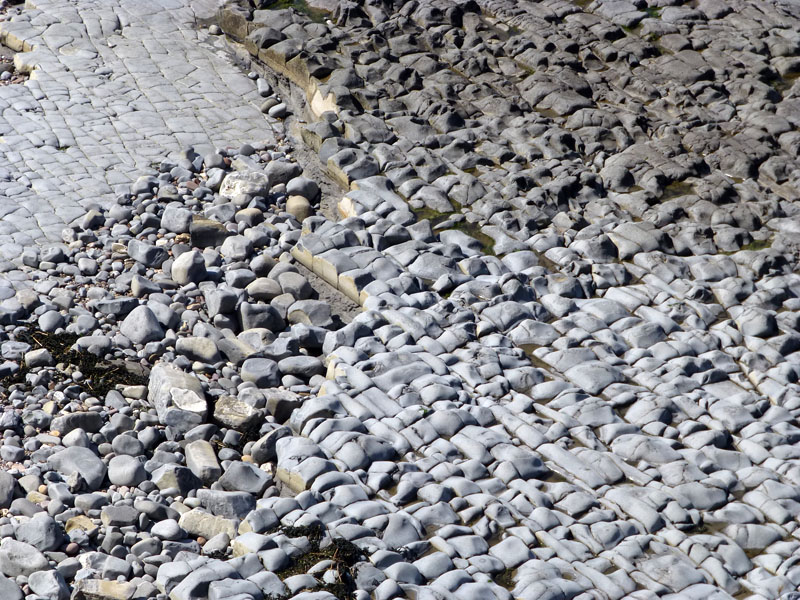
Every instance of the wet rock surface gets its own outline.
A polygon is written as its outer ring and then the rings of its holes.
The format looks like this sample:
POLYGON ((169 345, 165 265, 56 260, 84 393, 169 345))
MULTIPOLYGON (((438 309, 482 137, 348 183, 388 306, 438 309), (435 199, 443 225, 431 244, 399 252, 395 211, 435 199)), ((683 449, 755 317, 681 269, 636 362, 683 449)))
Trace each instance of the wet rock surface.
POLYGON ((800 301, 796 111, 800 11, 786 2, 437 2, 340 2, 330 14, 233 1, 221 6, 208 32, 248 61, 262 114, 283 120, 290 138, 210 149, 190 147, 160 160, 112 200, 81 212, 61 232, 61 243, 27 247, 0 278, 1 365, 0 592, 4 598, 314 598, 781 598, 798 588, 800 301))

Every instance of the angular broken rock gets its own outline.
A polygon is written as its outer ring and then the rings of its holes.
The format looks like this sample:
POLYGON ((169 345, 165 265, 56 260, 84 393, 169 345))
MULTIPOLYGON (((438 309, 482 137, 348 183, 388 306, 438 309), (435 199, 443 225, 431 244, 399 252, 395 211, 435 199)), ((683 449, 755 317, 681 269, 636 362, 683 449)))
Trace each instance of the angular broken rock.
POLYGON ((166 464, 154 470, 150 478, 160 491, 173 490, 182 495, 186 495, 192 490, 196 489, 202 484, 189 468, 174 464, 166 464))
POLYGON ((130 582, 111 581, 99 579, 83 579, 75 582, 73 586, 73 600, 132 600, 136 593, 137 586, 130 582))
POLYGON ((193 374, 186 373, 173 365, 163 362, 158 364, 151 370, 148 385, 148 401, 155 407, 160 423, 173 426, 180 431, 184 432, 205 421, 208 409, 201 383, 193 374))
POLYGON ((229 491, 201 489, 197 491, 197 497, 201 502, 203 507, 210 512, 215 515, 233 519, 242 519, 256 507, 256 499, 251 493, 243 491, 229 491))
POLYGON ((278 423, 284 423, 289 420, 293 411, 302 405, 303 399, 295 393, 288 390, 271 389, 265 392, 266 400, 266 407, 269 413, 273 415, 278 423))
POLYGON ((228 231, 222 223, 210 219, 206 219, 195 215, 191 223, 190 228, 191 243, 193 247, 202 248, 215 247, 221 245, 224 241, 232 232, 228 231))
POLYGON ((179 520, 179 524, 181 528, 191 535, 204 537, 209 540, 216 535, 221 533, 225 533, 231 538, 236 537, 237 525, 237 521, 232 519, 213 515, 200 509, 194 509, 182 514, 179 520))
POLYGON ((242 195, 266 197, 269 193, 271 185, 269 177, 266 173, 257 171, 247 171, 245 172, 234 172, 227 175, 220 186, 219 194, 224 197, 230 199, 234 199, 242 195))
POLYGON ((210 443, 204 440, 196 440, 186 445, 185 452, 187 466, 198 479, 209 485, 221 477, 222 471, 213 448, 210 443))
POLYGON ((224 426, 239 431, 244 431, 249 429, 255 425, 259 421, 261 416, 260 411, 245 403, 231 396, 222 396, 215 402, 214 419, 224 426))

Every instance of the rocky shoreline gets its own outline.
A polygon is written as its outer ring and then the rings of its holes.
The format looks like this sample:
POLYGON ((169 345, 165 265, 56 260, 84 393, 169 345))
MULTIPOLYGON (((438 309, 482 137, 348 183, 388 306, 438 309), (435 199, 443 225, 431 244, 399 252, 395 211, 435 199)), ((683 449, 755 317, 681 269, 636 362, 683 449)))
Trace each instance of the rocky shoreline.
MULTIPOLYGON (((797 266, 800 14, 791 4, 743 1, 543 3, 437 1, 429 3, 341 2, 326 23, 293 9, 270 10, 235 1, 222 6, 208 40, 247 59, 264 115, 285 122, 286 139, 165 157, 108 205, 91 208, 63 229, 61 243, 27 248, 0 280, 0 384, 3 394, 0 494, 0 595, 4 599, 391 599, 787 598, 800 584, 800 426, 800 277, 797 266)), ((0 36, 25 42, 25 14, 0 28, 0 36)))

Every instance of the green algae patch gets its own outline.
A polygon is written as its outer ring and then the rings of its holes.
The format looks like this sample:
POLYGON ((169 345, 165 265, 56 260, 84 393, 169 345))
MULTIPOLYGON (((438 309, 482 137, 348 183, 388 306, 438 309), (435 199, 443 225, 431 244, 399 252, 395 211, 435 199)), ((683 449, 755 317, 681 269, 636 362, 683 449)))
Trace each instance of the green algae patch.
MULTIPOLYGON (((475 239, 481 244, 483 253, 494 256, 494 239, 482 232, 479 223, 470 223, 465 219, 449 224, 446 229, 458 230, 475 239)), ((444 222, 461 213, 442 213, 426 207, 412 210, 418 221, 429 220, 433 229, 444 222)))
MULTIPOLYGON (((88 352, 81 352, 72 349, 79 336, 67 333, 56 334, 37 330, 17 332, 16 340, 30 345, 32 350, 44 348, 49 352, 56 364, 62 368, 55 369, 53 381, 66 380, 70 378, 73 371, 80 371, 83 375, 83 380, 74 383, 95 397, 102 398, 110 391, 115 389, 117 385, 146 385, 149 379, 139 364, 120 360, 106 361, 88 352)), ((0 380, 0 385, 7 388, 16 384, 23 384, 30 369, 23 363, 17 373, 0 380)))
POLYGON ((327 591, 342 600, 348 600, 354 598, 356 573, 355 564, 364 558, 363 552, 356 546, 344 538, 332 538, 329 544, 323 548, 320 547, 324 532, 323 528, 318 522, 309 526, 291 527, 281 527, 280 529, 288 538, 301 537, 306 537, 311 545, 311 550, 305 554, 295 559, 292 565, 276 573, 283 580, 294 575, 305 574, 314 566, 320 562, 328 560, 332 563, 329 568, 339 572, 339 580, 333 583, 326 583, 316 588, 312 591, 327 591))
POLYGON ((693 195, 696 193, 692 185, 683 181, 678 181, 669 184, 665 187, 663 192, 658 199, 659 202, 663 202, 683 196, 693 195))

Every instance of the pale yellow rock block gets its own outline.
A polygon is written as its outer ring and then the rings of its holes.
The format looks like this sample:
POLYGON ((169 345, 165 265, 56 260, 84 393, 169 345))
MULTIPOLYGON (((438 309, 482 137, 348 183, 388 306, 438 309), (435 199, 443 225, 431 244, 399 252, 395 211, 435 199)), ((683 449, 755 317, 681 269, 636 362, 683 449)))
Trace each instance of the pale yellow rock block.
POLYGON ((298 473, 289 471, 279 466, 276 471, 276 477, 285 484, 292 490, 297 493, 307 490, 307 483, 300 477, 298 473))
POLYGON ((295 245, 290 252, 293 257, 304 266, 309 269, 313 271, 313 256, 310 251, 301 245, 295 245))
POLYGON ((339 214, 342 219, 359 216, 358 213, 358 206, 355 201, 347 196, 343 196, 339 202, 337 206, 339 214))
POLYGON ((334 265, 321 255, 317 255, 313 257, 313 266, 312 271, 324 279, 328 283, 334 287, 338 287, 338 274, 334 265))
POLYGON ((65 524, 65 529, 66 533, 70 533, 72 530, 79 529, 89 532, 96 529, 100 526, 96 524, 88 517, 83 515, 78 515, 67 520, 65 524))
POLYGON ((341 185, 346 188, 350 187, 351 180, 349 176, 330 158, 329 158, 326 165, 327 170, 331 177, 332 177, 341 185))
POLYGON ((349 272, 347 272, 340 275, 339 274, 337 286, 339 290, 356 303, 363 305, 362 292, 358 283, 358 275, 355 275, 349 272))
POLYGON ((74 585, 74 589, 73 598, 82 598, 86 600, 131 600, 135 595, 137 587, 135 584, 128 582, 110 581, 97 579, 85 579, 77 581, 74 585))
POLYGON ((336 102, 336 98, 333 93, 329 93, 324 97, 319 88, 317 88, 310 92, 310 100, 309 104, 311 111, 316 115, 314 116, 319 117, 325 112, 332 111, 339 115, 339 107, 336 102))
POLYGON ((329 361, 327 366, 326 377, 329 380, 334 381, 338 377, 347 375, 344 368, 340 366, 341 364, 334 356, 334 359, 329 361))
POLYGON ((287 204, 286 211, 293 216, 300 222, 302 222, 314 212, 309 201, 309 200, 302 196, 298 195, 291 195, 287 200, 287 204))
POLYGON ((40 504, 49 500, 50 499, 48 496, 37 491, 31 491, 27 493, 26 498, 29 502, 36 504, 40 504))
POLYGON ((219 516, 212 515, 198 509, 193 509, 181 515, 179 522, 180 527, 190 534, 196 536, 201 536, 210 539, 216 535, 223 533, 227 534, 231 539, 236 536, 237 522, 234 520, 219 516))

